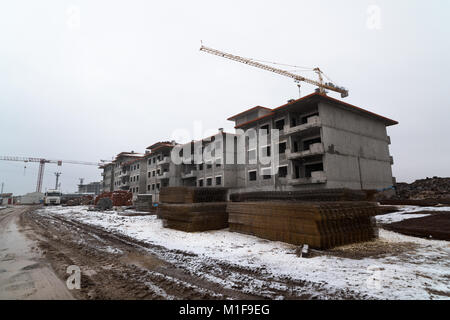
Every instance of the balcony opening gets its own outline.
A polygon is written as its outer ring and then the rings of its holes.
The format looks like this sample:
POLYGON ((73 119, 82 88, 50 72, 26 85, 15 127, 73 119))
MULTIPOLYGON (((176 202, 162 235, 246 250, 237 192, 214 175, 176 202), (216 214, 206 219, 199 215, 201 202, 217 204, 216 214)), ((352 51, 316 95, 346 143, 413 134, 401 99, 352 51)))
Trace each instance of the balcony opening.
POLYGON ((207 178, 207 186, 212 186, 212 178, 207 178))
POLYGON ((222 178, 223 177, 219 176, 215 178, 216 180, 216 186, 218 186, 222 185, 222 178))
POLYGON ((310 149, 310 145, 317 143, 321 143, 321 138, 319 137, 316 138, 303 141, 303 150, 308 150, 310 149))
POLYGON ((316 113, 310 114, 301 118, 301 124, 305 124, 308 123, 308 119, 314 116, 319 116, 319 114, 317 111, 316 113))
POLYGON ((284 130, 285 123, 285 119, 282 119, 275 122, 275 128, 281 131, 284 130))
POLYGON ((315 164, 305 165, 305 177, 309 178, 311 177, 311 173, 314 172, 319 171, 323 171, 323 163, 319 163, 315 164))
POLYGON ((297 125, 297 119, 295 118, 291 118, 291 121, 290 126, 292 127, 296 127, 297 125))
POLYGON ((280 143, 279 146, 279 154, 285 154, 286 152, 286 142, 282 142, 284 143, 280 143))
POLYGON ((257 172, 255 171, 250 171, 249 173, 248 171, 249 177, 249 181, 256 181, 257 179, 257 172))
POLYGON ((279 178, 283 178, 287 177, 288 169, 288 167, 287 166, 283 166, 278 168, 278 176, 279 178))
POLYGON ((199 179, 198 181, 198 185, 199 187, 203 187, 204 183, 203 185, 203 179, 199 179))
POLYGON ((295 165, 294 167, 294 171, 295 179, 299 179, 300 177, 300 167, 299 165, 295 165))

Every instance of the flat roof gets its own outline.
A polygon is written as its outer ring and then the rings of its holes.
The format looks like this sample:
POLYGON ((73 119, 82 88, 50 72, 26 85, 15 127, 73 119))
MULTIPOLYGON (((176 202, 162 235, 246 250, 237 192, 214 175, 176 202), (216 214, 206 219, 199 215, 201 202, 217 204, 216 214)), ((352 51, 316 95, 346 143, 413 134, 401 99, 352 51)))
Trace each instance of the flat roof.
POLYGON ((398 122, 394 120, 387 118, 372 112, 353 105, 347 103, 320 93, 314 93, 288 103, 279 107, 272 109, 270 113, 257 118, 238 125, 234 128, 239 128, 245 126, 262 119, 272 116, 277 112, 300 103, 309 103, 315 101, 321 101, 319 100, 330 102, 341 106, 350 111, 357 112, 377 119, 385 123, 386 126, 396 125, 398 122))

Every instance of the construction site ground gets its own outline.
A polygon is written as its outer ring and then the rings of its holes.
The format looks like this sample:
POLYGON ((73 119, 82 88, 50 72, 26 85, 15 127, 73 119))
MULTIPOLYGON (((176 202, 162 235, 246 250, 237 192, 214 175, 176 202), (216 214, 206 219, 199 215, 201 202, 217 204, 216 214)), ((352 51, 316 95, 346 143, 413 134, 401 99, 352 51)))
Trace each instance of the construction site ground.
POLYGON ((140 216, 119 214, 113 211, 104 212, 88 211, 86 206, 66 207, 24 207, 17 206, 0 210, 0 294, 3 299, 171 299, 450 299, 450 242, 408 236, 383 229, 384 225, 415 218, 431 216, 437 211, 444 211, 449 208, 400 207, 400 211, 378 216, 377 221, 380 226, 379 239, 375 241, 345 246, 325 251, 311 251, 309 258, 299 257, 297 247, 284 243, 270 241, 225 230, 189 233, 163 228, 161 220, 152 215, 140 216), (68 266, 78 266, 81 271, 81 289, 68 290, 65 285, 68 266), (420 210, 428 213, 416 214, 420 210))

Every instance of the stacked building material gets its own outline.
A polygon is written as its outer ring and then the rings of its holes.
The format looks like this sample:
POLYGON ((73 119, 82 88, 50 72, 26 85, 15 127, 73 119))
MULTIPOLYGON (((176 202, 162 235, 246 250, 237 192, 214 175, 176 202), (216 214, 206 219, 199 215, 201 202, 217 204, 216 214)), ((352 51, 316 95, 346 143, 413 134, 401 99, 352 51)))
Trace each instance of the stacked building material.
POLYGON ((274 201, 278 200, 285 201, 364 201, 369 200, 368 197, 373 197, 372 193, 360 190, 340 189, 324 189, 320 190, 313 190, 291 191, 263 191, 259 192, 237 193, 230 195, 230 200, 234 202, 253 201, 274 201))
POLYGON ((134 202, 134 204, 136 208, 137 211, 154 212, 155 212, 155 210, 153 206, 152 197, 152 195, 150 194, 139 194, 138 193, 137 198, 134 202))
POLYGON ((192 203, 217 202, 223 202, 227 201, 227 195, 228 189, 224 188, 210 188, 188 187, 166 187, 161 189, 159 197, 161 203, 169 203, 173 204, 192 203))
POLYGON ((164 227, 170 228, 187 232, 193 232, 202 231, 223 229, 228 227, 227 202, 222 202, 220 203, 217 202, 213 203, 202 203, 180 204, 160 204, 160 215, 163 220, 164 218, 164 227))
POLYGON ((295 202, 266 201, 262 202, 229 202, 227 207, 230 231, 254 235, 266 239, 285 242, 297 245, 307 244, 311 247, 317 249, 326 249, 341 245, 372 240, 377 237, 377 229, 373 216, 377 214, 379 209, 376 203, 368 202, 295 202))
POLYGON ((223 188, 206 188, 184 187, 170 187, 161 189, 160 196, 160 203, 158 211, 158 216, 164 220, 164 226, 168 228, 189 232, 223 229, 228 227, 228 218, 226 198, 227 198, 227 189, 223 188))
POLYGON ((64 206, 75 206, 84 205, 88 205, 92 204, 93 200, 94 197, 89 195, 87 196, 85 196, 77 198, 67 200, 63 205, 64 206))
POLYGON ((132 204, 132 193, 128 191, 116 191, 112 192, 105 192, 96 197, 94 204, 97 205, 98 201, 103 198, 108 198, 112 200, 113 206, 131 206, 132 204))

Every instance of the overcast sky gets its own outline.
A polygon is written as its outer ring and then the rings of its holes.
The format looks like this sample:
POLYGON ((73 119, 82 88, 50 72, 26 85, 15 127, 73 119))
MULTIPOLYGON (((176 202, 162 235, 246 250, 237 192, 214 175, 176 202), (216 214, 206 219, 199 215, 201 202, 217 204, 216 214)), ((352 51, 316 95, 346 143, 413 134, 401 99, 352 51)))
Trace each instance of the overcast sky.
MULTIPOLYGON (((333 81, 349 89, 351 95, 344 101, 399 121, 400 125, 387 129, 392 141, 390 151, 394 158, 393 172, 398 181, 411 181, 429 176, 450 176, 450 100, 449 96, 450 54, 450 0, 422 1, 404 0, 386 1, 344 0, 301 1, 105 1, 31 1, 2 1, 0 8, 0 156, 6 155, 88 161, 108 160, 121 151, 143 152, 148 145, 160 140, 170 140, 175 130, 191 130, 201 121, 204 132, 222 127, 231 132, 234 124, 226 120, 230 116, 256 105, 273 108, 282 105, 289 99, 298 97, 298 89, 291 79, 200 52, 200 39, 205 45, 247 57, 309 67, 319 66, 333 81)), ((4 191, 21 194, 35 190, 38 164, 0 161, 0 181, 5 183, 4 191)), ((62 191, 75 191, 79 177, 88 182, 101 180, 100 171, 95 167, 65 164, 61 167, 48 164, 44 180, 44 189, 54 187, 54 171, 61 171, 62 191)), ((310 93, 315 89, 304 84, 301 95, 310 93)), ((314 77, 313 73, 305 71, 304 76, 314 77)))

